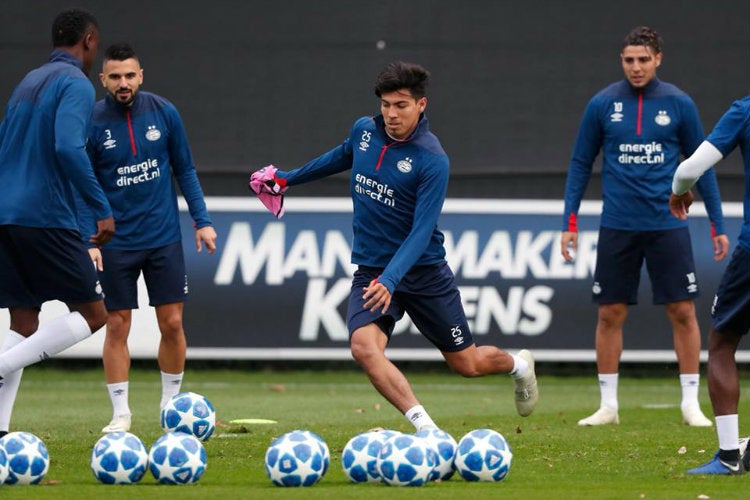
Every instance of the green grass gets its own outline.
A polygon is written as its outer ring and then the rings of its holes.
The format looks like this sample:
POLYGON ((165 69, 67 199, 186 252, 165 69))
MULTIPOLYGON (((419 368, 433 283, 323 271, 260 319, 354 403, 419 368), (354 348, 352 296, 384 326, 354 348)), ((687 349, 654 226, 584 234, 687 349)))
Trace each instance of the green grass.
MULTIPOLYGON (((680 389, 677 378, 620 378, 620 425, 580 429, 575 422, 593 411, 600 401, 595 377, 540 377, 541 400, 532 417, 517 417, 512 400, 512 383, 508 376, 467 380, 447 373, 407 373, 419 398, 439 425, 458 439, 467 431, 484 426, 503 432, 513 448, 514 458, 509 476, 503 483, 469 483, 455 476, 451 480, 418 488, 397 488, 378 484, 350 485, 340 468, 340 451, 349 438, 374 426, 412 432, 411 425, 377 394, 360 371, 302 371, 188 370, 183 389, 204 394, 212 401, 222 424, 236 418, 271 418, 279 424, 251 427, 242 432, 220 425, 215 436, 206 445, 209 467, 198 484, 185 486, 159 486, 149 474, 136 486, 110 486, 98 484, 89 469, 89 456, 102 426, 109 421, 111 410, 100 370, 62 370, 59 365, 49 369, 42 365, 27 368, 13 417, 13 429, 33 432, 45 441, 51 456, 50 470, 43 486, 0 486, 1 499, 32 498, 69 499, 98 498, 116 499, 162 498, 167 495, 214 500, 250 498, 368 498, 453 499, 501 498, 642 499, 747 498, 750 494, 750 479, 743 477, 687 477, 684 471, 709 459, 717 447, 714 428, 689 428, 681 424, 679 408, 680 389), (265 477, 263 462, 264 452, 273 437, 297 428, 310 429, 326 439, 333 459, 328 474, 312 488, 278 488, 265 477)), ((160 390, 157 370, 134 369, 131 374, 131 407, 134 412, 132 431, 149 446, 159 437, 158 406, 160 390)), ((706 413, 711 415, 704 388, 701 396, 706 413)), ((748 414, 748 407, 743 404, 739 414, 748 414)))

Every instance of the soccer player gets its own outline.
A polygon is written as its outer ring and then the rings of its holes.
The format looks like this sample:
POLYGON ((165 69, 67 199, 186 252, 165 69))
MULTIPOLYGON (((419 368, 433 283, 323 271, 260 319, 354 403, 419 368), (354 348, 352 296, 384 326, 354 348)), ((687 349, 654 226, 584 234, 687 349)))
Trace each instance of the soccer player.
POLYGON ((86 133, 95 99, 94 87, 86 76, 96 56, 99 43, 98 22, 92 14, 77 8, 59 13, 52 23, 52 53, 47 63, 27 74, 15 89, 9 100, 0 129, 0 307, 10 309, 10 326, 0 347, 0 436, 8 432, 12 410, 24 367, 54 355, 91 335, 105 324, 106 316, 101 287, 87 251, 83 237, 95 245, 107 244, 115 229, 111 208, 95 177, 85 151, 86 133), (81 235, 77 224, 74 188, 90 209, 97 224, 91 224, 92 231, 81 235), (39 315, 42 304, 50 300, 60 300, 68 306, 69 313, 39 325, 39 315))
MULTIPOLYGON (((693 426, 712 426, 702 412, 698 401, 700 336, 693 303, 698 291, 689 231, 686 222, 671 217, 667 206, 672 178, 680 157, 692 154, 703 139, 703 131, 696 107, 690 97, 673 85, 659 80, 655 74, 662 60, 662 38, 649 27, 637 27, 623 39, 620 57, 625 79, 608 86, 595 95, 586 107, 572 154, 566 183, 561 252, 566 261, 572 261, 577 245, 577 213, 590 177, 595 157, 602 151, 603 208, 601 217, 593 289, 593 301, 599 305, 595 339, 601 407, 592 415, 578 421, 579 426, 618 424, 618 366, 623 347, 622 329, 630 306, 636 304, 641 269, 645 260, 650 278, 654 304, 664 304, 671 325, 682 390, 681 410, 684 423, 693 426)), ((715 175, 712 169, 697 183, 712 222, 715 260, 724 259, 728 250, 728 239, 725 234, 719 193, 715 175)))
MULTIPOLYGON (((137 280, 142 271, 148 290, 150 305, 154 306, 161 335, 158 356, 162 386, 161 407, 180 390, 185 365, 186 341, 183 325, 183 307, 188 291, 176 193, 173 180, 177 180, 194 222, 196 248, 199 253, 204 243, 209 254, 214 254, 217 236, 206 208, 202 191, 193 162, 182 120, 174 105, 162 97, 140 90, 144 73, 136 53, 128 44, 120 43, 106 48, 100 80, 108 94, 95 105, 87 148, 96 174, 112 207, 119 231, 105 249, 92 249, 92 257, 99 267, 108 315, 103 354, 105 377, 113 408, 113 419, 101 432, 128 431, 132 422, 128 399, 130 358, 127 344, 132 318, 132 309, 137 308, 137 280)), ((91 223, 84 209, 82 213, 82 228, 91 223)))
POLYGON ((708 346, 708 388, 714 412, 720 450, 710 461, 699 467, 689 470, 688 474, 740 474, 750 470, 750 451, 746 450, 740 458, 738 411, 740 392, 735 354, 740 341, 750 328, 750 213, 747 208, 750 199, 750 95, 733 103, 721 118, 706 139, 689 158, 682 162, 674 175, 669 207, 673 215, 684 221, 694 197, 690 189, 715 164, 739 146, 743 154, 745 182, 745 214, 737 245, 723 275, 711 309, 712 326, 709 333, 708 346))
POLYGON ((354 209, 352 262, 358 266, 354 274, 348 306, 347 320, 352 357, 362 366, 374 387, 418 429, 435 428, 435 423, 420 404, 404 374, 384 354, 395 324, 406 312, 423 335, 440 350, 449 367, 466 378, 498 373, 511 374, 515 382, 516 411, 523 416, 531 414, 538 399, 534 360, 527 349, 513 355, 493 346, 476 346, 469 329, 454 276, 446 262, 442 234, 436 226, 445 197, 449 175, 449 160, 438 139, 430 130, 424 111, 427 105, 426 89, 430 75, 421 65, 393 61, 382 70, 376 79, 375 94, 379 99, 381 116, 358 118, 342 144, 297 169, 286 172, 279 171, 268 181, 274 185, 268 190, 274 192, 351 169, 351 194, 354 209))

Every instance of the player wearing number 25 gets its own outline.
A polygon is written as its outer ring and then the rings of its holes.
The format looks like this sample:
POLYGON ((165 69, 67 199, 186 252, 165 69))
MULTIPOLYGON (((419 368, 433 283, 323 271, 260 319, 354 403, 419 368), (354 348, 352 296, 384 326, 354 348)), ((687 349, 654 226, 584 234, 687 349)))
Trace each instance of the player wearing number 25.
MULTIPOLYGON (((449 175, 449 160, 438 139, 430 130, 424 112, 427 105, 426 89, 430 74, 418 64, 395 62, 386 66, 376 78, 375 93, 379 99, 380 115, 357 119, 342 144, 295 170, 280 172, 270 179, 269 194, 280 193, 292 186, 350 170, 350 190, 353 203, 353 240, 352 261, 356 266, 348 306, 347 319, 352 356, 363 368, 374 387, 418 429, 435 427, 435 423, 419 403, 403 373, 386 357, 385 350, 396 323, 406 312, 420 332, 439 350, 451 369, 466 377, 505 373, 514 376, 517 412, 523 416, 530 415, 537 401, 538 393, 533 356, 526 350, 514 356, 494 346, 476 346, 469 329, 454 276, 445 259, 444 238, 436 226, 446 194, 449 175)), ((260 172, 251 177, 251 184, 260 172)))

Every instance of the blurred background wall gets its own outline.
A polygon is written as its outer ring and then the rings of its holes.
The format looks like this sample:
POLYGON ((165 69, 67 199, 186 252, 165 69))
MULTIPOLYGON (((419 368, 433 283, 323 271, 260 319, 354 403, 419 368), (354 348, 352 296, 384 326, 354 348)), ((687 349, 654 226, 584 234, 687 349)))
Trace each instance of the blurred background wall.
MULTIPOLYGON (((694 97, 707 132, 732 101, 747 94, 750 83, 750 3, 745 0, 714 0, 711 4, 662 0, 620 2, 544 0, 525 2, 497 0, 374 0, 363 2, 344 0, 212 0, 102 2, 91 0, 2 0, 0 11, 0 58, 3 62, 0 95, 3 107, 17 81, 30 69, 45 61, 50 51, 50 24, 58 10, 72 6, 88 8, 100 19, 103 48, 115 41, 129 41, 135 46, 145 69, 144 88, 163 95, 176 103, 185 120, 200 177, 207 195, 245 195, 247 171, 269 163, 294 167, 342 142, 356 117, 378 113, 378 103, 372 92, 374 77, 384 64, 396 58, 418 62, 430 69, 434 78, 429 93, 428 117, 452 160, 451 197, 561 198, 570 151, 584 106, 597 90, 622 77, 619 59, 620 42, 631 28, 645 23, 660 32, 665 41, 660 77, 679 86, 694 97)), ((737 153, 718 169, 725 200, 741 200, 742 184, 737 153)), ((303 187, 296 194, 347 196, 346 175, 303 187)), ((596 174, 586 195, 591 199, 601 196, 596 174)), ((104 96, 96 74, 92 74, 99 96, 104 96)))

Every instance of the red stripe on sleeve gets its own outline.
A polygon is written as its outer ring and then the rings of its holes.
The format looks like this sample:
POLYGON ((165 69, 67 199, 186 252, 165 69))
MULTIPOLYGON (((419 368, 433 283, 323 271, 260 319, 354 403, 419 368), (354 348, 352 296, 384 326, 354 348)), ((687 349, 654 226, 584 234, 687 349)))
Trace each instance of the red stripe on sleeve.
POLYGON ((567 231, 572 232, 578 232, 577 217, 578 216, 574 213, 570 213, 568 220, 567 231))

